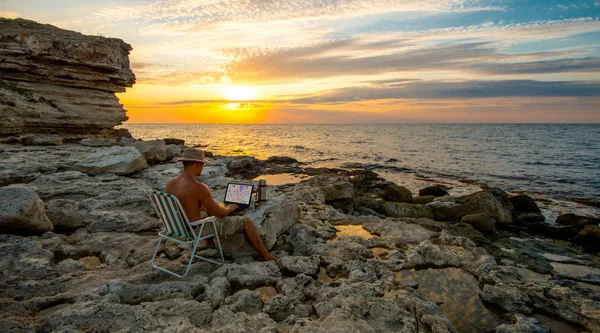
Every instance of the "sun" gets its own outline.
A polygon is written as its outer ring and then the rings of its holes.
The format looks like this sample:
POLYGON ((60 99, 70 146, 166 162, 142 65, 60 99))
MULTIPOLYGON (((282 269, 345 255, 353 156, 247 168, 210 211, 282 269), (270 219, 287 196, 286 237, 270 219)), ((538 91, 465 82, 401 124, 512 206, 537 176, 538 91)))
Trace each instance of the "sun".
POLYGON ((234 100, 238 101, 254 99, 256 97, 256 93, 254 87, 244 86, 223 86, 223 93, 226 99, 230 100, 234 100))

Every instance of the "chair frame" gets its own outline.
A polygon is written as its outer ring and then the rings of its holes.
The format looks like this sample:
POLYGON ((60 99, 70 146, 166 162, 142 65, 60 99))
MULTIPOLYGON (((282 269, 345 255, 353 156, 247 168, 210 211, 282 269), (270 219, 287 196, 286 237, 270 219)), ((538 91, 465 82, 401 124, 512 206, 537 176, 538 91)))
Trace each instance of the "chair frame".
POLYGON ((154 268, 179 278, 185 277, 189 272, 194 259, 198 259, 219 265, 223 264, 225 261, 219 237, 217 233, 216 220, 214 216, 191 222, 190 223, 178 199, 173 195, 156 190, 151 190, 149 194, 150 200, 160 219, 163 225, 163 229, 158 233, 159 239, 151 263, 154 268), (164 239, 165 243, 169 240, 179 244, 188 244, 190 254, 190 258, 184 273, 181 275, 162 267, 156 265, 155 260, 164 239), (211 238, 216 238, 216 246, 220 253, 221 261, 216 261, 195 254, 200 240, 211 238), (212 223, 214 233, 205 236, 201 236, 207 223, 212 223), (200 226, 198 234, 195 233, 194 228, 200 226), (172 237, 183 237, 185 240, 172 237))

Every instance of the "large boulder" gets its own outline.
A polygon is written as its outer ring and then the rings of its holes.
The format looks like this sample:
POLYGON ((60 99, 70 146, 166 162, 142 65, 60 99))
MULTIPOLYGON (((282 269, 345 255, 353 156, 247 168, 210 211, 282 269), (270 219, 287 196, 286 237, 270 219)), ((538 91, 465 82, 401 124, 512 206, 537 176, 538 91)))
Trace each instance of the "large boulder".
POLYGON ((513 213, 513 223, 516 225, 526 225, 532 223, 540 223, 545 222, 545 218, 543 214, 539 213, 532 212, 528 213, 520 213, 522 214, 517 213, 513 213))
POLYGON ((526 195, 518 195, 509 198, 509 200, 513 206, 512 215, 513 220, 515 224, 525 224, 530 223, 545 222, 545 217, 541 213, 541 211, 536 202, 530 197, 526 195))
POLYGON ((397 202, 403 202, 408 203, 412 202, 413 198, 411 191, 406 188, 406 187, 396 184, 392 182, 384 182, 386 183, 379 184, 375 187, 383 189, 383 198, 388 201, 397 202))
POLYGON ((429 203, 433 202, 436 197, 431 195, 425 195, 427 196, 422 196, 414 197, 412 201, 412 203, 417 204, 425 205, 429 203))
POLYGON ((524 195, 518 195, 510 197, 509 196, 509 200, 513 206, 513 212, 523 213, 527 213, 532 212, 540 213, 541 211, 539 207, 535 201, 530 196, 524 195))
POLYGON ((466 215, 462 217, 460 221, 469 224, 474 228, 479 231, 485 233, 493 234, 497 233, 495 226, 496 220, 484 214, 472 214, 470 215, 466 215))
POLYGON ((57 220, 57 229, 68 231, 79 228, 82 224, 87 230, 95 232, 105 231, 130 232, 137 232, 149 230, 156 230, 160 225, 155 216, 155 212, 150 203, 148 197, 149 186, 142 181, 128 177, 120 177, 113 174, 98 175, 93 177, 76 171, 66 171, 40 176, 32 183, 40 197, 45 201, 48 215, 57 220))
POLYGON ((566 226, 579 226, 582 228, 587 225, 596 225, 600 224, 600 219, 596 218, 577 215, 572 213, 569 213, 558 216, 556 220, 556 224, 566 226))
POLYGON ((44 211, 44 204, 37 194, 31 189, 24 187, 4 187, 0 188, 0 198, 3 198, 0 202, 0 230, 36 233, 42 233, 53 230, 53 226, 44 211))
POLYGON ((511 213, 512 209, 512 205, 508 199, 508 194, 498 188, 488 190, 481 191, 460 198, 455 202, 436 202, 426 205, 433 208, 436 220, 449 221, 458 221, 463 217, 467 215, 478 214, 483 214, 496 220, 498 225, 505 225, 513 223, 511 213))
POLYGON ((432 211, 429 207, 421 205, 404 203, 396 202, 392 202, 388 201, 383 204, 383 209, 386 216, 400 218, 424 218, 433 219, 434 215, 432 211))
POLYGON ((172 159, 180 156, 181 154, 181 150, 180 146, 173 144, 170 144, 166 145, 166 158, 168 159, 172 159))
POLYGON ((81 203, 73 200, 65 199, 57 199, 46 202, 46 214, 57 230, 70 231, 77 229, 84 226, 84 221, 85 215, 79 211, 82 207, 81 203))
POLYGON ((429 186, 419 190, 419 196, 428 196, 441 197, 445 196, 449 194, 445 186, 441 185, 437 184, 439 185, 435 185, 429 186))
POLYGON ((259 175, 265 171, 262 162, 253 157, 239 157, 231 160, 227 162, 228 175, 234 176, 238 175, 249 178, 253 178, 259 175))
POLYGON ((140 152, 135 147, 128 147, 114 146, 93 153, 83 160, 75 165, 75 169, 81 172, 87 173, 92 175, 96 175, 106 173, 112 173, 118 175, 125 175, 134 173, 148 168, 148 164, 140 152))
POLYGON ((166 138, 162 140, 164 141, 166 145, 177 145, 182 146, 185 144, 185 140, 181 139, 173 138, 166 138))
POLYGON ((354 198, 355 194, 354 186, 350 182, 344 181, 339 181, 334 183, 328 184, 322 187, 321 188, 321 192, 322 191, 326 202, 354 198))
POLYGON ((596 225, 586 225, 576 238, 572 239, 571 241, 583 247, 584 251, 591 253, 596 253, 600 252, 600 227, 596 225))
POLYGON ((136 141, 133 145, 144 157, 148 163, 152 164, 157 163, 164 161, 167 157, 167 149, 164 140, 151 140, 149 141, 136 141))
MULTIPOLYGON (((261 237, 266 248, 270 250, 277 241, 277 238, 284 233, 297 221, 299 214, 299 208, 297 203, 281 196, 271 198, 258 209, 252 210, 248 210, 245 215, 252 219, 261 237)), ((225 239, 221 239, 221 243, 225 254, 238 257, 251 255, 256 253, 246 240, 243 233, 233 235, 229 236, 225 239)))

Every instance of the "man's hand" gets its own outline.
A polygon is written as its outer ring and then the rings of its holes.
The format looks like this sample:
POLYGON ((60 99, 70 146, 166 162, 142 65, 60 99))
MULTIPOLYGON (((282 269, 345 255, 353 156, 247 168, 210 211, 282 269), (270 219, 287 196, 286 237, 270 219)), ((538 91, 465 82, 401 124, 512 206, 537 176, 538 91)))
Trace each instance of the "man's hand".
POLYGON ((228 204, 226 208, 227 208, 229 212, 228 214, 232 213, 232 212, 238 208, 239 207, 235 204, 228 204))

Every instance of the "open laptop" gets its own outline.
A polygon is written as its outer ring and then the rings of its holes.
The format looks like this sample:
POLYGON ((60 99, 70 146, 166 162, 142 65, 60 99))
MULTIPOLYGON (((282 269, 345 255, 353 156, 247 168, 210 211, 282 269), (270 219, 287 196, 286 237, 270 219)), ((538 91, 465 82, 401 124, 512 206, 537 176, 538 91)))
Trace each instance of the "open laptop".
POLYGON ((251 202, 253 190, 253 184, 235 183, 228 183, 227 188, 225 194, 224 203, 225 205, 232 204, 236 204, 238 207, 232 214, 240 212, 248 208, 251 202))

